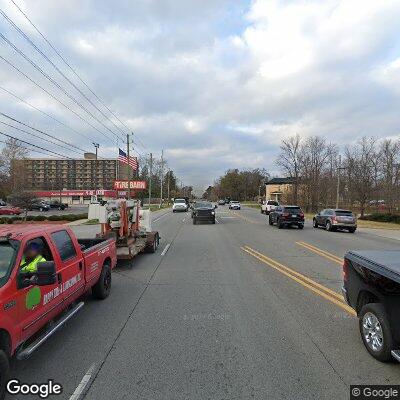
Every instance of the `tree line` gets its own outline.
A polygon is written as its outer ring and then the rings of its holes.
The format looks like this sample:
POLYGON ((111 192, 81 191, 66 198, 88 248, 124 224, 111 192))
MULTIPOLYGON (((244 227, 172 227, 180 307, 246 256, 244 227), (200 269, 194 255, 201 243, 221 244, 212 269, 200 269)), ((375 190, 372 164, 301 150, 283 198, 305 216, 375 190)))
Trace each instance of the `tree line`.
POLYGON ((378 139, 371 137, 364 137, 352 144, 346 145, 342 154, 337 144, 329 142, 324 137, 314 136, 303 138, 299 134, 282 140, 279 153, 276 162, 286 177, 290 177, 293 183, 290 190, 286 193, 284 201, 301 205, 307 211, 316 211, 322 208, 334 207, 338 203, 339 207, 358 208, 362 216, 368 207, 384 203, 388 212, 392 212, 398 209, 400 198, 400 139, 378 139))
POLYGON ((217 179, 212 186, 209 186, 204 193, 203 197, 212 201, 224 198, 229 197, 233 200, 245 201, 250 200, 256 200, 258 196, 263 194, 265 190, 265 182, 269 177, 267 170, 257 168, 252 170, 246 169, 242 170, 236 169, 231 169, 225 172, 225 174, 217 179))

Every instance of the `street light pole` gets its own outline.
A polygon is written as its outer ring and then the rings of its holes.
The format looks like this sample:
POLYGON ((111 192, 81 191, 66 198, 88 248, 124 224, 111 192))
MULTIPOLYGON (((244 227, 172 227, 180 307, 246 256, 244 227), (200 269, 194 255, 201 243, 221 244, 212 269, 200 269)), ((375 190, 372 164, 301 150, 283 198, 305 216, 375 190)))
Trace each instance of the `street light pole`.
POLYGON ((152 181, 152 164, 153 162, 152 157, 152 153, 150 153, 149 171, 149 192, 148 201, 149 209, 150 211, 151 199, 152 181))
POLYGON ((341 156, 339 155, 338 165, 337 172, 337 184, 336 201, 336 209, 339 208, 340 187, 340 171, 346 169, 345 167, 341 167, 341 156))

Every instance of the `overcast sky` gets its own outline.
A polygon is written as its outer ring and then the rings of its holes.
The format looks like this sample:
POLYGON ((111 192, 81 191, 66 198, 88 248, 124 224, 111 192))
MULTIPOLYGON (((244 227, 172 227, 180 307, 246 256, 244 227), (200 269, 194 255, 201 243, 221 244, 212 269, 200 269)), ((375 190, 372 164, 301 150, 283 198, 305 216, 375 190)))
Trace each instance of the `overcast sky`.
MULTIPOLYGON (((400 124, 400 0, 303 0, 252 0, 15 0, 50 41, 54 44, 88 84, 135 134, 142 145, 136 148, 142 153, 152 152, 158 158, 163 147, 169 165, 185 183, 202 189, 229 168, 266 168, 273 173, 279 172, 274 164, 281 139, 292 134, 321 135, 343 147, 364 135, 383 137, 398 137, 400 124)), ((94 141, 100 143, 100 156, 117 156, 115 137, 101 124, 83 111, 1 39, 0 54, 104 133, 99 132, 80 119, 0 59, 0 85, 71 127, 75 132, 36 111, 0 89, 0 109, 32 125, 90 150, 94 141)), ((1 33, 27 55, 110 129, 122 134, 100 114, 43 59, 0 14, 1 33)), ((61 70, 97 104, 95 99, 78 81, 9 0, 0 0, 1 8, 61 70)), ((0 125, 1 131, 69 155, 74 155, 49 143, 0 125)))

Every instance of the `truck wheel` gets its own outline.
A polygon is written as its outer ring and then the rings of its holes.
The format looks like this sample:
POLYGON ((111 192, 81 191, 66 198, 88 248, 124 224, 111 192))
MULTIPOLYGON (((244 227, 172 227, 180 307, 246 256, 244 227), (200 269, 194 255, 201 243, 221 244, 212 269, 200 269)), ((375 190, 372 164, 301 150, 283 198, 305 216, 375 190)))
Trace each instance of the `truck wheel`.
POLYGON ((283 223, 279 220, 277 221, 278 229, 282 229, 284 227, 283 223))
POLYGON ((265 213, 264 212, 261 208, 261 214, 265 213))
POLYGON ((319 226, 316 219, 313 219, 313 226, 314 228, 318 228, 319 226))
POLYGON ((330 221, 327 221, 326 223, 326 227, 325 225, 327 231, 332 231, 332 225, 330 221))
POLYGON ((5 396, 6 392, 6 384, 9 376, 10 368, 9 358, 8 358, 6 353, 2 350, 0 350, 0 400, 3 400, 5 396))
POLYGON ((102 300, 108 297, 110 293, 111 289, 111 284, 112 280, 111 275, 111 270, 110 266, 108 263, 104 264, 99 279, 96 284, 92 287, 92 293, 95 298, 102 300))
POLYGON ((157 233, 154 237, 154 239, 152 244, 149 248, 148 252, 151 253, 155 253, 159 245, 159 237, 157 233))
POLYGON ((298 224, 298 229, 303 229, 304 227, 304 225, 302 224, 298 224))
POLYGON ((356 230, 356 228, 350 228, 348 229, 349 233, 354 233, 356 230))
POLYGON ((390 327, 383 305, 378 303, 370 303, 363 306, 359 315, 359 328, 363 342, 368 351, 373 357, 382 362, 387 362, 392 360, 391 352, 393 349, 393 340, 390 327))

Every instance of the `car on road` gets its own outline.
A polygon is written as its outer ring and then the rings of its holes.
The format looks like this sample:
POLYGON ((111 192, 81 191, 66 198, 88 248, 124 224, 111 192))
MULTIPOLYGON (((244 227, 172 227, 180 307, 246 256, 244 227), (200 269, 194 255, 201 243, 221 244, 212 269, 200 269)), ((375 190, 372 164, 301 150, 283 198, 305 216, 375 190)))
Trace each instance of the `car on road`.
POLYGON ((393 358, 400 362, 400 250, 367 250, 363 251, 350 251, 344 256, 343 271, 343 284, 342 293, 347 304, 354 309, 359 319, 359 328, 362 340, 369 353, 376 359, 383 362, 388 362, 393 358))
POLYGON ((343 229, 348 231, 353 234, 357 228, 357 219, 355 215, 350 211, 341 209, 324 209, 313 217, 313 228, 324 227, 328 231, 334 231, 339 229, 343 229))
POLYGON ((32 210, 45 211, 49 211, 51 207, 50 208, 50 204, 42 200, 40 200, 33 202, 28 208, 31 212, 32 210))
POLYGON ((19 207, 7 206, 1 206, 0 209, 0 215, 19 215, 23 212, 22 211, 19 207))
POLYGON ((234 200, 230 201, 229 205, 229 209, 234 210, 239 210, 241 209, 241 205, 239 201, 235 201, 234 200))
POLYGON ((201 221, 210 222, 215 225, 215 207, 212 203, 208 202, 196 202, 196 203, 193 208, 192 212, 193 224, 195 225, 199 222, 201 221))
POLYGON ((187 199, 181 198, 179 199, 175 199, 172 208, 173 212, 187 212, 188 210, 188 204, 186 200, 187 199))
POLYGON ((66 203, 61 203, 60 201, 56 200, 49 202, 50 208, 55 209, 62 210, 66 210, 64 209, 68 208, 68 204, 66 203))
POLYGON ((17 226, 7 226, 0 228, 0 302, 1 306, 0 333, 0 399, 4 397, 5 383, 9 374, 12 358, 26 359, 85 305, 81 299, 90 290, 95 298, 104 299, 111 293, 111 271, 116 266, 117 255, 115 238, 97 239, 77 239, 72 230, 64 225, 19 225, 17 226), (37 263, 36 272, 27 272, 22 270, 27 250, 33 245, 40 250, 40 254, 46 261, 37 263))
POLYGON ((267 201, 263 201, 261 205, 261 213, 264 214, 269 215, 271 211, 272 211, 276 208, 275 207, 279 206, 279 204, 277 201, 271 200, 265 200, 267 201))
POLYGON ((224 199, 220 199, 219 201, 218 199, 218 205, 225 205, 226 204, 224 199))
POLYGON ((269 225, 277 225, 279 229, 281 229, 287 226, 296 226, 300 229, 304 229, 304 220, 305 222, 304 214, 300 207, 295 205, 278 205, 269 215, 269 225))

